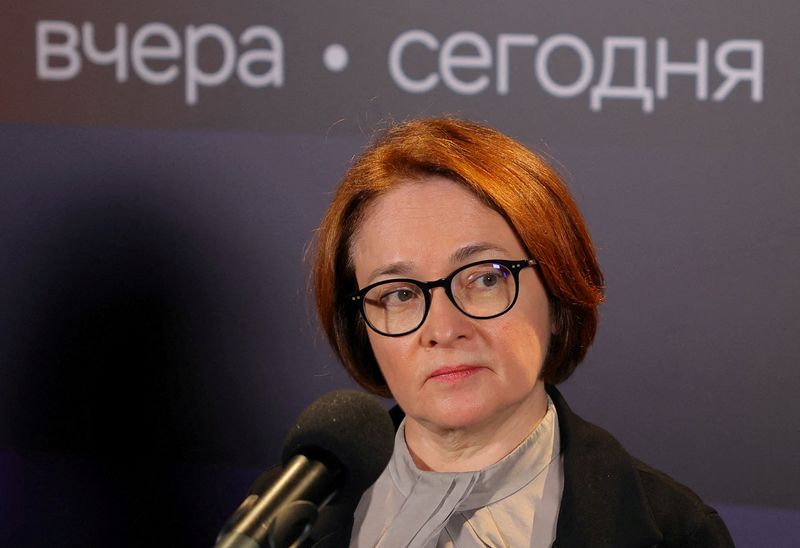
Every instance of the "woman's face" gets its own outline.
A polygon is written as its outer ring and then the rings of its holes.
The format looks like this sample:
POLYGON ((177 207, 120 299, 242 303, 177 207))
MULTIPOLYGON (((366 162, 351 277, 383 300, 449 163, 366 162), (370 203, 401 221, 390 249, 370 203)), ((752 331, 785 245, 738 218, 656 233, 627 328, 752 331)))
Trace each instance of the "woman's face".
MULTIPOLYGON (((520 271, 518 300, 506 314, 490 319, 472 319, 460 312, 448 299, 442 287, 433 289, 430 310, 422 326, 412 333, 398 337, 386 337, 368 329, 370 343, 381 370, 395 398, 410 419, 430 428, 449 430, 489 424, 496 419, 539 408, 544 400, 544 391, 539 376, 548 346, 552 326, 546 293, 533 267, 520 271)), ((401 277, 427 281, 445 277, 462 265, 481 260, 500 259, 519 260, 529 258, 523 246, 503 217, 482 203, 467 189, 445 178, 432 176, 419 180, 404 182, 378 198, 370 205, 353 241, 352 252, 358 284, 361 288, 382 280, 401 277)))

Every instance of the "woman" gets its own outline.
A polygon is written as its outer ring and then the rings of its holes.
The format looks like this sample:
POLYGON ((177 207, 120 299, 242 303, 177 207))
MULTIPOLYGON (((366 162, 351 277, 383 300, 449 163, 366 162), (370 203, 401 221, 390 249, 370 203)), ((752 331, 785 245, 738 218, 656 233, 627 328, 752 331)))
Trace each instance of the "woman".
POLYGON ((319 315, 332 346, 351 376, 371 393, 394 397, 405 416, 397 431, 393 456, 380 478, 362 497, 352 524, 351 546, 733 546, 720 517, 689 490, 629 456, 609 434, 573 415, 554 385, 567 379, 582 360, 594 336, 604 283, 591 242, 577 207, 559 176, 544 160, 505 135, 475 123, 449 118, 416 120, 392 127, 357 158, 346 174, 319 229, 313 275, 319 315))

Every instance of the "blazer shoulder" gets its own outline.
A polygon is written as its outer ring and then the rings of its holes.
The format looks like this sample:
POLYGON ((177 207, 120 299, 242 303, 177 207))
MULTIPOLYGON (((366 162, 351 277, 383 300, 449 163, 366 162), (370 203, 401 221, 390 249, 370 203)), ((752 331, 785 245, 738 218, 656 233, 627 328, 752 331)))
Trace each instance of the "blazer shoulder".
POLYGON ((644 491, 649 503, 653 516, 663 535, 663 547, 680 547, 701 546, 711 548, 725 548, 734 546, 730 533, 716 510, 703 502, 697 494, 686 486, 678 482, 666 474, 648 465, 637 459, 633 458, 644 491))

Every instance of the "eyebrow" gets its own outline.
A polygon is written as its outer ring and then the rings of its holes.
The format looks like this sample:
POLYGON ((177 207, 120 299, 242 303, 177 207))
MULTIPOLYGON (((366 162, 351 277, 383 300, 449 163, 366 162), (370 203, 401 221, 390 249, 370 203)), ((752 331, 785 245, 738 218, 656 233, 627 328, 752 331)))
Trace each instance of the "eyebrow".
POLYGON ((465 262, 478 254, 488 251, 496 251, 502 253, 508 253, 506 249, 496 244, 489 242, 479 242, 474 244, 470 244, 460 248, 451 254, 450 261, 454 265, 465 262))
POLYGON ((371 284, 374 279, 380 276, 389 275, 398 275, 409 276, 413 269, 413 265, 414 263, 406 261, 400 261, 379 267, 370 273, 367 279, 367 284, 371 284))
MULTIPOLYGON (((488 242, 479 242, 461 247, 451 254, 449 260, 454 266, 466 262, 474 256, 487 251, 495 251, 506 254, 508 253, 506 249, 501 246, 488 242)), ((370 284, 376 278, 380 276, 391 275, 410 276, 414 269, 414 263, 407 261, 400 261, 381 266, 372 271, 367 278, 367 284, 370 284)))

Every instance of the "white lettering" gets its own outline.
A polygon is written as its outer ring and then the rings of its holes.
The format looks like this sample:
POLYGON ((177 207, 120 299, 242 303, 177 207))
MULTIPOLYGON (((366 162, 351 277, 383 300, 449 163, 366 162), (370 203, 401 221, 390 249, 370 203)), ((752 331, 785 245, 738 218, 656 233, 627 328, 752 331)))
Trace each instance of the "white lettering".
POLYGON ((701 39, 696 42, 696 63, 684 62, 668 62, 668 44, 666 39, 660 37, 656 43, 656 97, 663 99, 668 98, 668 88, 667 83, 669 74, 694 75, 696 79, 695 95, 698 100, 706 100, 708 95, 708 40, 701 39))
POLYGON ((646 43, 643 37, 606 37, 603 42, 603 66, 599 83, 591 89, 590 107, 594 111, 601 111, 601 101, 603 97, 612 98, 637 99, 642 100, 642 112, 653 112, 653 90, 645 85, 646 77, 646 43), (634 54, 634 82, 632 86, 619 86, 612 85, 614 70, 614 59, 616 50, 631 49, 634 54))
POLYGON ((240 37, 239 41, 241 45, 246 46, 255 40, 262 39, 267 40, 270 49, 253 49, 242 54, 238 61, 237 68, 238 77, 242 82, 251 87, 265 87, 271 85, 278 87, 282 86, 284 82, 284 56, 283 43, 279 34, 269 26, 254 26, 246 30, 240 37), (259 62, 268 64, 269 70, 260 74, 253 72, 251 65, 259 62))
POLYGON ((389 55, 389 66, 390 74, 397 85, 407 92, 414 93, 424 93, 430 91, 437 85, 439 78, 436 73, 431 73, 421 80, 415 80, 407 76, 402 67, 402 58, 404 49, 410 44, 415 42, 420 43, 431 50, 435 50, 440 46, 437 40, 430 32, 419 30, 410 30, 399 35, 392 44, 389 55))
POLYGON ((81 71, 81 60, 77 50, 79 39, 79 34, 76 26, 64 21, 43 20, 36 23, 36 62, 37 78, 44 80, 67 80, 76 76, 81 71), (61 66, 54 66, 50 64, 51 58, 60 58, 65 60, 65 64, 61 66), (50 41, 52 35, 59 35, 64 36, 63 41, 54 43, 50 41))
POLYGON ((126 25, 122 23, 115 25, 115 44, 113 48, 104 52, 99 50, 95 43, 94 26, 90 23, 84 23, 82 27, 83 50, 87 59, 92 62, 99 65, 107 65, 116 64, 116 69, 115 74, 117 82, 122 82, 127 81, 128 75, 127 52, 126 53, 127 37, 127 29, 126 25))
MULTIPOLYGON (((556 34, 542 41, 535 34, 501 33, 496 36, 495 51, 485 37, 473 31, 456 31, 440 43, 436 36, 426 30, 414 29, 400 33, 391 44, 388 57, 390 76, 398 87, 409 93, 420 94, 431 91, 442 82, 452 92, 462 95, 475 95, 488 90, 494 69, 497 95, 509 95, 512 67, 512 48, 530 48, 529 59, 533 61, 533 75, 546 93, 559 98, 572 98, 589 90, 590 110, 601 111, 603 99, 632 99, 641 102, 642 112, 653 112, 655 98, 668 99, 670 78, 677 76, 694 77, 696 100, 705 101, 709 95, 709 40, 696 39, 694 59, 675 61, 671 59, 668 38, 658 38, 655 43, 654 85, 647 84, 647 40, 640 36, 607 36, 603 39, 602 70, 595 70, 597 56, 583 39, 573 34, 556 34), (572 61, 565 66, 574 67, 575 56, 578 63, 577 75, 572 68, 565 77, 561 60, 572 61), (600 73, 594 85, 590 86, 595 73, 600 73), (624 72, 633 73, 626 80, 624 72)), ((222 86, 235 74, 241 83, 251 88, 282 87, 285 82, 285 47, 280 33, 270 26, 256 25, 245 29, 238 38, 224 27, 212 23, 185 27, 183 35, 166 23, 152 22, 145 24, 130 36, 126 23, 115 23, 112 44, 108 33, 97 34, 95 23, 87 22, 77 25, 61 20, 36 21, 36 75, 40 80, 70 80, 81 72, 83 62, 114 67, 116 82, 127 82, 131 70, 145 83, 164 86, 177 80, 183 67, 185 100, 188 105, 198 104, 200 88, 222 86)), ((721 43, 714 53, 715 67, 723 80, 711 96, 714 101, 724 101, 741 83, 743 88, 749 84, 751 101, 763 101, 764 71, 764 46, 761 40, 732 39, 721 43)), ((525 58, 518 58, 513 65, 520 68, 525 58)))
POLYGON ((715 64, 717 69, 726 79, 712 95, 713 101, 720 101, 727 97, 738 82, 751 81, 751 101, 760 102, 763 98, 763 42, 755 40, 730 40, 720 44, 715 53, 715 64), (750 68, 738 68, 730 66, 728 59, 729 55, 734 52, 750 53, 750 68))
POLYGON ((175 80, 179 73, 179 67, 174 63, 161 70, 152 69, 147 63, 148 60, 178 60, 181 54, 181 47, 180 38, 176 31, 164 23, 148 23, 139 29, 134 36, 131 47, 131 59, 132 65, 138 76, 146 82, 156 85, 165 85, 175 80), (165 43, 162 45, 152 45, 153 38, 165 43))
POLYGON ((229 33, 221 26, 214 24, 207 24, 196 27, 188 25, 185 32, 186 62, 186 88, 186 102, 190 105, 196 104, 198 99, 198 84, 209 87, 222 84, 229 78, 234 69, 236 52, 234 40, 229 33), (209 39, 214 39, 220 45, 223 55, 223 60, 216 72, 204 72, 198 64, 198 50, 200 43, 209 39))
POLYGON ((588 45, 578 37, 570 34, 557 34, 544 41, 538 50, 535 62, 535 68, 537 79, 545 90, 556 97, 568 98, 573 97, 581 93, 589 86, 594 70, 594 61, 588 45), (570 84, 561 84, 554 81, 550 75, 548 68, 549 57, 554 50, 560 47, 568 47, 577 53, 581 64, 580 72, 576 80, 570 84))
POLYGON ((455 33, 443 43, 439 59, 439 68, 442 79, 447 86, 454 91, 463 95, 469 95, 476 94, 484 90, 489 84, 489 77, 484 74, 469 82, 458 79, 452 70, 456 68, 490 68, 492 61, 491 48, 486 40, 478 34, 473 32, 464 31, 455 33), (477 55, 470 56, 464 55, 457 55, 453 52, 461 46, 468 46, 475 49, 477 55))
POLYGON ((534 47, 538 42, 538 38, 536 35, 516 34, 499 34, 497 42, 497 93, 501 95, 506 95, 509 91, 509 59, 510 55, 509 51, 512 46, 523 47, 534 47))

